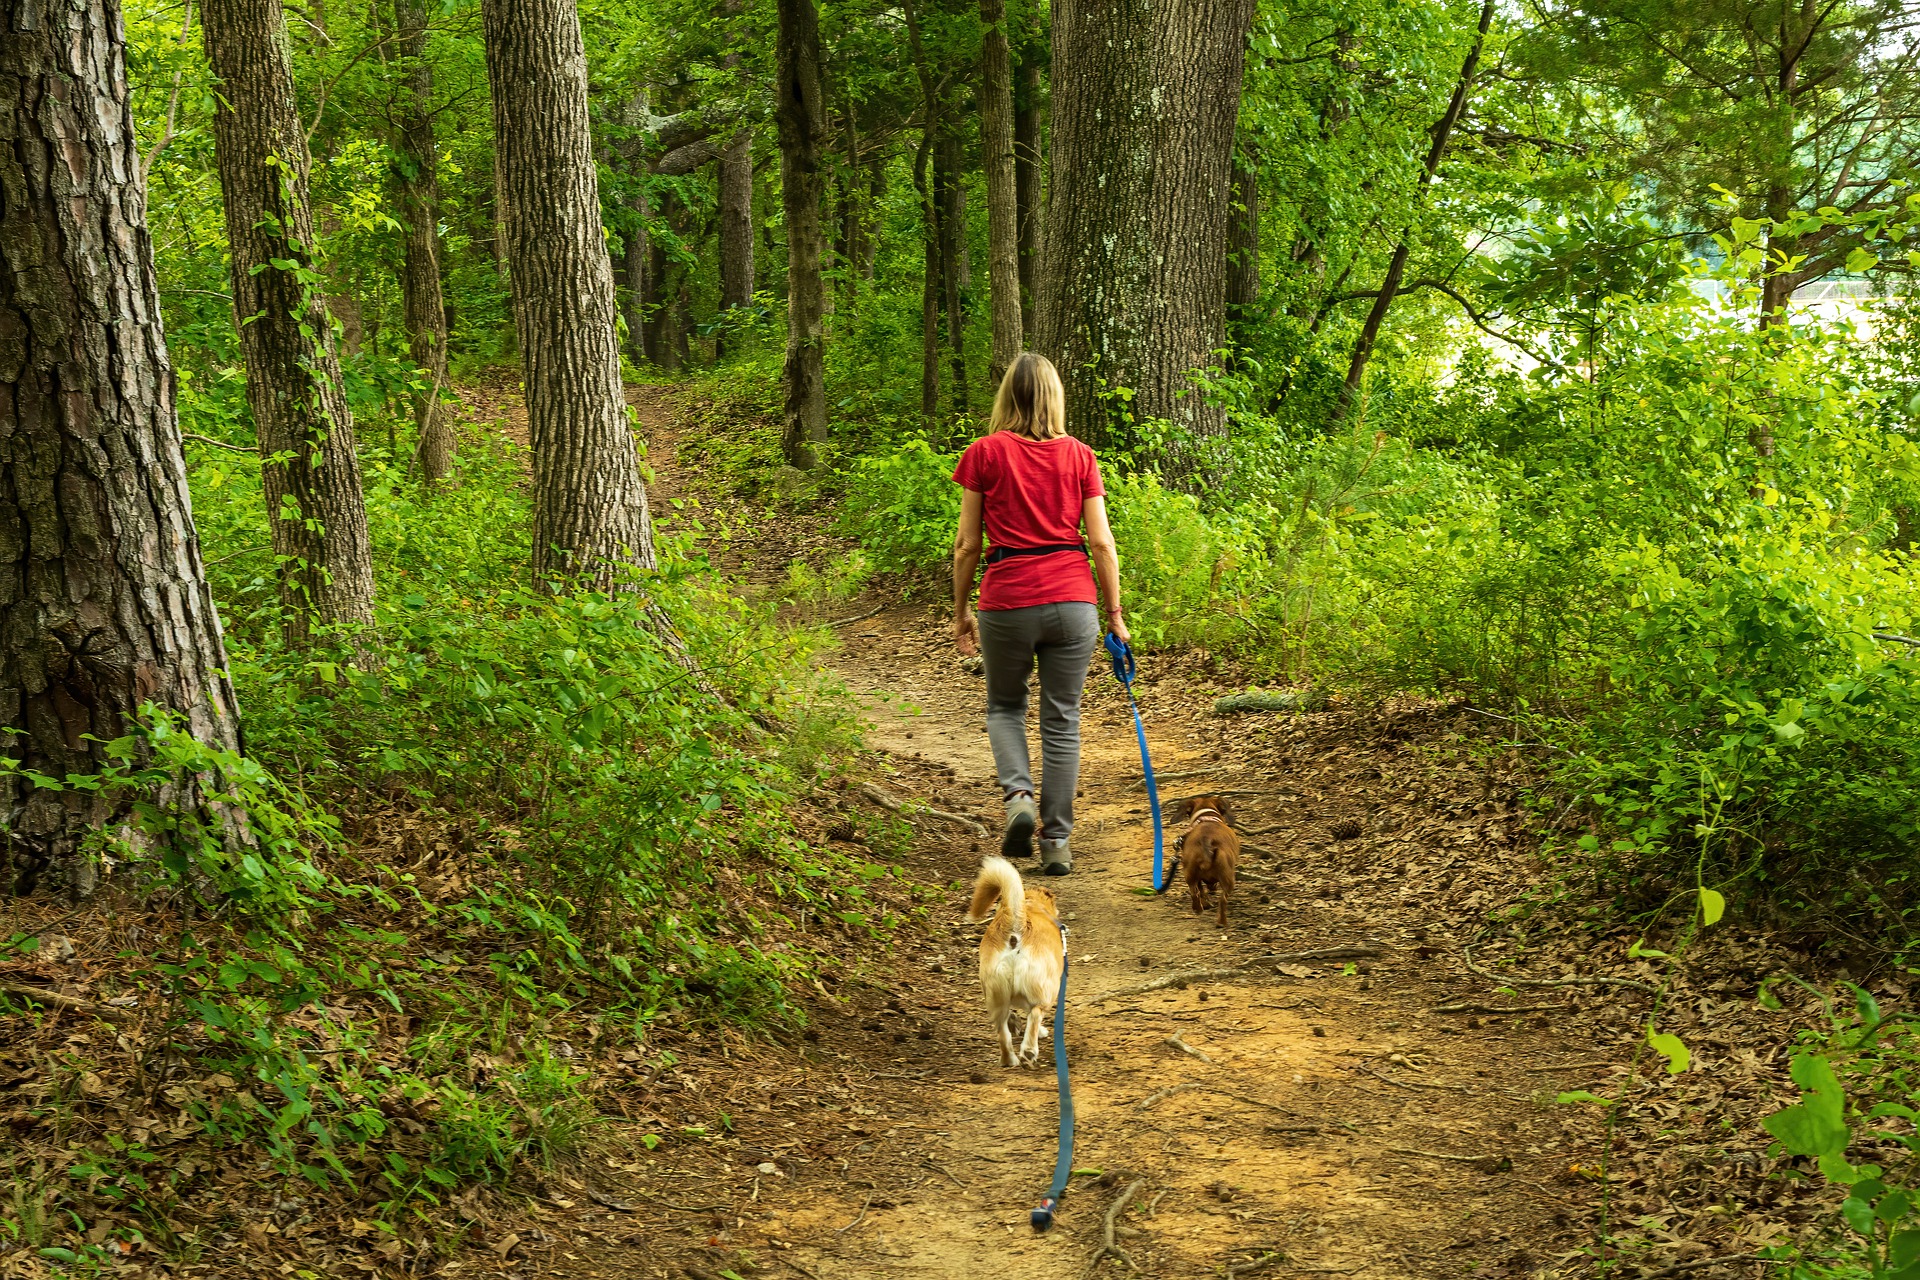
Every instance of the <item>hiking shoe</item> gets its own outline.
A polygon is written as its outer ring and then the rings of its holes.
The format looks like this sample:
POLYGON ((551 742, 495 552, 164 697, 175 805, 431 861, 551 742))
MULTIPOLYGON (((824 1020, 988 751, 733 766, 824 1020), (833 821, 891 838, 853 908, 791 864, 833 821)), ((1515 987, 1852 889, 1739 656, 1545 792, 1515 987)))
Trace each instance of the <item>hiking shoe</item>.
POLYGON ((1010 858, 1031 856, 1033 834, 1037 824, 1037 806, 1031 795, 1021 794, 1008 799, 1006 803, 1006 820, 1001 850, 1002 856, 1010 858))
POLYGON ((1044 839, 1040 841, 1040 860, 1042 873, 1051 876, 1062 876, 1071 873, 1072 860, 1067 839, 1052 840, 1044 839))

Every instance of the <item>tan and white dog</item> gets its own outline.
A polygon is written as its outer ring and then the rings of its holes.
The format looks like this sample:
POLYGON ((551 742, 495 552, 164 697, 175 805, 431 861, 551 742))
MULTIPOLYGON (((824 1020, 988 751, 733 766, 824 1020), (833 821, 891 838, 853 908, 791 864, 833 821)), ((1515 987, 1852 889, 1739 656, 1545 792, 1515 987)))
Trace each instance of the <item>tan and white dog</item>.
POLYGON ((1000 1043, 1003 1067, 1039 1064, 1044 1014, 1053 1006, 1059 990, 1063 966, 1063 938, 1054 896, 1045 888, 1025 886, 1017 869, 1002 856, 985 857, 975 884, 967 919, 978 923, 1000 904, 979 945, 979 972, 991 1022, 1000 1043), (1026 1020, 1019 1055, 1015 1054, 1008 1018, 1023 1014, 1026 1020))

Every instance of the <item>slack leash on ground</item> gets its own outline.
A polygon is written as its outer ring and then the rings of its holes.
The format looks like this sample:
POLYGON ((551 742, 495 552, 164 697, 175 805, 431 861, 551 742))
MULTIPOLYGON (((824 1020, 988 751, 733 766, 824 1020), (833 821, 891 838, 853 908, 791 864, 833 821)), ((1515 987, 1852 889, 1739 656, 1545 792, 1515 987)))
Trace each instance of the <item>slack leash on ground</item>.
POLYGON ((1067 926, 1056 919, 1062 940, 1062 964, 1053 1031, 1053 1044, 1059 1095, 1059 1131, 1056 1164, 1049 1191, 1038 1207, 1030 1211, 1030 1224, 1036 1232, 1044 1232, 1050 1228, 1071 1174, 1074 1138, 1074 1110, 1069 1078, 1066 1045, 1066 1003, 1067 981, 1070 964, 1067 926))
POLYGON ((1160 802, 1141 715, 1132 687, 1136 672, 1135 660, 1129 645, 1109 631, 1104 638, 1104 645, 1109 656, 1114 676, 1124 686, 1132 712, 1143 769, 1143 778, 1148 794, 1154 834, 1154 858, 1152 887, 1156 893, 1165 893, 1172 879, 1164 871, 1164 842, 1160 802))

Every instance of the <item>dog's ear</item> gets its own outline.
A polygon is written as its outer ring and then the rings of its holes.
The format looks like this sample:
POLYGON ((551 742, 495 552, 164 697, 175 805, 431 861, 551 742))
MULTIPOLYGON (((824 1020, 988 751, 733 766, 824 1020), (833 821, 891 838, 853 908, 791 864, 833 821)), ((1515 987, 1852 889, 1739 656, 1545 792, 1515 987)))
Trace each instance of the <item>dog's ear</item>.
POLYGON ((1198 797, 1188 797, 1180 802, 1178 809, 1178 821, 1186 821, 1190 819, 1196 810, 1198 802, 1198 797))
POLYGON ((1234 808, 1231 802, 1223 797, 1216 801, 1216 805, 1224 821, 1230 827, 1237 826, 1234 808))

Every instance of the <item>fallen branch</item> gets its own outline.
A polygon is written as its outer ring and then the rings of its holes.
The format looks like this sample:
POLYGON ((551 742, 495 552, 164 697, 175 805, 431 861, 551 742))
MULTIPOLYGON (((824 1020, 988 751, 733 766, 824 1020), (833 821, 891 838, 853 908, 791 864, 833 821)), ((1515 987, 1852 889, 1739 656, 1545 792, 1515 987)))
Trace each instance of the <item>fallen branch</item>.
POLYGON ((634 1193, 636 1197, 675 1211, 694 1213, 709 1213, 731 1211, 732 1205, 723 1203, 701 1206, 684 1205, 672 1202, 644 1193, 634 1193))
POLYGON ((830 629, 842 627, 872 618, 886 611, 889 605, 883 603, 878 607, 861 614, 824 624, 830 629))
MULTIPOLYGON (((889 794, 875 784, 869 782, 861 784, 860 793, 889 811, 902 813, 911 818, 912 814, 907 811, 905 802, 889 794)), ((976 820, 965 816, 923 806, 918 812, 959 825, 969 830, 976 838, 985 839, 989 834, 986 828, 976 820)))
POLYGON ((1090 1259, 1086 1274, 1089 1278, 1094 1274, 1103 1258, 1110 1255, 1118 1259, 1131 1274, 1136 1268, 1130 1256, 1118 1246, 1115 1239, 1117 1219, 1129 1201, 1144 1184, 1145 1179, 1134 1179, 1110 1205, 1104 1216, 1101 1243, 1090 1259))
POLYGON ((595 1203, 616 1212, 625 1213, 635 1213, 640 1211, 636 1207, 613 1199, 594 1189, 589 1187, 586 1193, 589 1199, 595 1203))
POLYGON ((1250 1261, 1227 1265, 1226 1274, 1229 1278, 1252 1273, 1278 1262, 1287 1262, 1287 1255, 1281 1250, 1272 1246, 1255 1246, 1250 1249, 1240 1249, 1235 1252, 1250 1251, 1258 1255, 1250 1261))
POLYGON ((1209 981, 1248 976, 1253 971, 1241 968, 1215 968, 1182 971, 1143 983, 1111 990, 1092 997, 1094 1003, 1113 998, 1143 994, 1176 986, 1183 986, 1194 981, 1209 981))
POLYGON ((1440 1014, 1474 1013, 1491 1014, 1510 1014, 1543 1011, 1565 1011, 1568 1006, 1561 1004, 1545 1004, 1506 1006, 1499 1006, 1476 1002, 1462 1002, 1454 1004, 1433 1007, 1429 1012, 1440 1014))
POLYGON ((1411 1082, 1394 1079, 1362 1065, 1359 1069, 1384 1082, 1404 1088, 1464 1092, 1468 1091, 1467 1087, 1421 1082, 1411 1082))
POLYGON ((1375 943, 1343 945, 1290 953, 1277 953, 1263 958, 1266 963, 1292 963, 1342 959, 1376 958, 1384 953, 1384 945, 1375 943))
POLYGON ((1546 1073, 1563 1070, 1584 1069, 1602 1067, 1608 1067, 1616 1065, 1612 1060, 1593 1061, 1569 1063, 1550 1066, 1539 1066, 1526 1068, 1525 1073, 1546 1073))
POLYGON ((1550 980, 1540 979, 1526 979, 1497 975, 1476 965, 1473 961, 1469 947, 1463 944, 1462 956, 1465 966, 1472 972, 1499 985, 1519 987, 1547 987, 1612 985, 1623 986, 1650 994, 1655 994, 1655 988, 1639 981, 1612 977, 1575 978, 1550 980))
POLYGON ((1716 1265, 1769 1261, 1775 1260, 1765 1254, 1756 1253, 1744 1255, 1722 1255, 1675 1264, 1658 1271, 1650 1273, 1642 1280, 1661 1280, 1661 1278, 1716 1265))
POLYGON ((96 1016, 111 1022, 121 1023, 131 1019, 132 1014, 124 1010, 99 1004, 60 992, 27 984, 0 982, 0 994, 33 1000, 43 1005, 96 1016))
POLYGON ((1502 1157, 1487 1155, 1471 1156, 1432 1152, 1416 1149, 1389 1146, 1386 1150, 1438 1160, 1475 1164, 1498 1160, 1502 1157))
POLYGON ((1178 1033, 1165 1038, 1164 1043, 1179 1050, 1184 1053, 1195 1057, 1208 1064, 1212 1064, 1213 1058, 1208 1054, 1187 1044, 1178 1033))
POLYGON ((836 1229, 835 1234, 840 1236, 862 1222, 875 1196, 874 1192, 870 1190, 856 1218, 841 1228, 836 1229))
MULTIPOLYGON (((1135 1105, 1135 1111, 1145 1110, 1166 1098, 1190 1091, 1201 1091, 1238 1100, 1255 1106, 1273 1110, 1289 1116, 1298 1116, 1295 1112, 1276 1104, 1225 1089, 1199 1082, 1187 1082, 1154 1092, 1135 1105)), ((1312 1126, 1313 1131, 1318 1131, 1322 1126, 1312 1126)))

